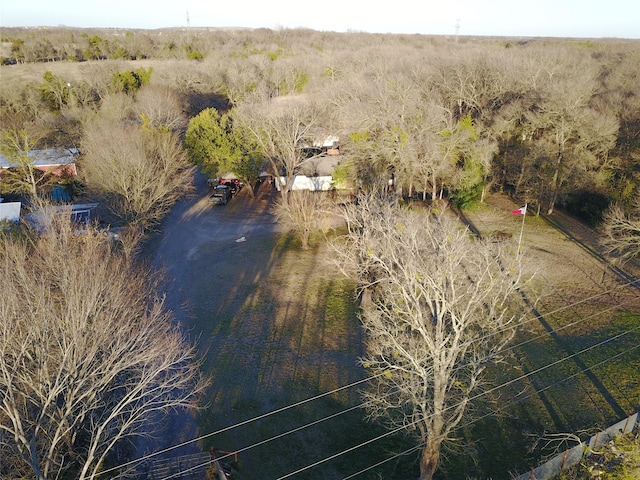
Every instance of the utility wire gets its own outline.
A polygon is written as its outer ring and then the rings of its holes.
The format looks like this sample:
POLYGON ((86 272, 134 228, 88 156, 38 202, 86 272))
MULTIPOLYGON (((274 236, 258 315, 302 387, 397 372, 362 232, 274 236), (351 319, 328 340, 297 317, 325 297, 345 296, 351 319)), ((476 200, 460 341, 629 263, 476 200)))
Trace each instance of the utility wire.
POLYGON ((324 397, 366 382, 382 375, 384 373, 380 373, 337 388, 330 391, 319 394, 315 396, 280 408, 235 424, 225 427, 221 429, 186 441, 181 443, 130 461, 114 467, 102 471, 97 474, 102 474, 110 472, 114 470, 128 466, 135 463, 139 463, 147 459, 192 443, 230 430, 265 418, 270 416, 324 397))
MULTIPOLYGON (((517 382, 565 361, 569 359, 603 345, 635 331, 640 330, 640 325, 636 327, 604 340, 594 345, 585 348, 573 354, 569 355, 514 379, 512 379, 497 386, 477 394, 465 401, 470 402, 499 389, 517 382)), ((285 479, 345 454, 392 434, 420 423, 420 419, 398 428, 372 439, 366 441, 318 461, 276 479, 281 480, 285 479)), ((566 380, 593 368, 593 366, 582 371, 565 378, 566 380)), ((460 403, 445 408, 443 412, 450 410, 460 405, 460 403)), ((616 355, 605 360, 607 361, 618 356, 616 355)), ((632 349, 640 347, 639 345, 632 349)), ((596 365, 604 363, 603 361, 596 365)))
MULTIPOLYGON (((196 441, 230 430, 284 411, 291 408, 302 405, 309 402, 365 382, 383 374, 383 372, 375 376, 366 378, 348 385, 339 388, 281 408, 227 427, 222 429, 193 439, 182 443, 142 457, 113 468, 100 472, 104 473, 136 463, 137 463, 196 441)), ((365 405, 362 404, 315 421, 290 431, 275 436, 257 443, 257 444, 244 448, 239 451, 245 451, 268 442, 274 440, 329 419, 365 405)), ((582 300, 571 305, 557 310, 558 311, 583 303, 593 298, 609 293, 605 292, 582 300)), ((535 340, 536 339, 531 339, 509 348, 513 349, 535 340)), ((574 322, 554 330, 556 332, 580 322, 574 322)), ((636 280, 628 282, 628 285, 635 284, 636 280)), ((570 358, 577 354, 573 354, 565 358, 570 358)), ((537 318, 533 318, 528 321, 534 321, 537 318)), ((531 374, 537 372, 538 370, 529 373, 531 374)), ((495 332, 489 335, 499 334, 495 332)), ((622 288, 624 285, 617 288, 622 288)), ((615 290, 611 289, 609 292, 615 290)), ((458 368, 464 368, 463 366, 458 368)))
MULTIPOLYGON (((318 424, 354 410, 364 408, 373 401, 367 401, 338 412, 319 419, 296 428, 282 433, 235 451, 234 453, 240 453, 269 442, 318 424)), ((608 308, 602 311, 593 313, 592 315, 582 318, 580 322, 573 322, 562 327, 553 332, 557 332, 581 322, 585 321, 594 316, 600 315, 605 312, 619 307, 620 305, 608 308)), ((505 352, 549 335, 549 331, 538 336, 512 346, 505 350, 505 352)), ((220 459, 224 459, 232 454, 229 454, 217 458, 220 459)), ((386 394, 385 397, 393 395, 394 391, 386 394)), ((453 371, 454 372, 461 368, 465 368, 463 366, 453 371)))
MULTIPOLYGON (((557 309, 546 312, 545 316, 553 315, 569 309, 591 300, 594 300, 600 297, 608 295, 617 290, 631 286, 638 282, 634 280, 623 284, 618 285, 605 291, 590 296, 583 299, 558 308, 557 309)), ((539 320, 542 315, 532 312, 533 316, 528 319, 521 322, 518 326, 519 328, 529 323, 539 320)), ((507 328, 493 332, 481 338, 482 341, 492 336, 497 335, 514 327, 507 327, 507 328)), ((535 310, 535 306, 527 301, 522 291, 518 291, 522 296, 526 306, 532 310, 535 310)))
MULTIPOLYGON (((603 345, 635 331, 640 330, 640 325, 636 327, 611 337, 591 346, 585 348, 580 351, 557 360, 528 373, 470 397, 467 401, 472 401, 495 391, 499 389, 517 382, 581 354, 603 345)), ((277 480, 282 480, 286 479, 322 464, 367 445, 406 429, 420 423, 421 419, 389 431, 376 437, 344 450, 294 471, 278 478, 277 480)), ((522 402, 534 394, 541 393, 555 386, 579 375, 611 361, 616 358, 640 347, 640 344, 621 352, 620 352, 578 372, 576 372, 552 384, 537 390, 527 396, 521 397, 517 401, 511 402, 508 406, 522 402)), ((193 467, 189 469, 165 478, 162 480, 169 480, 185 473, 202 468, 210 464, 209 460, 208 462, 193 467)), ((469 425, 496 412, 494 411, 479 418, 465 425, 469 425)), ((459 403, 446 408, 442 411, 448 411, 460 405, 459 403)), ((248 447, 242 450, 247 450, 252 447, 248 447)), ((381 461, 379 464, 386 463, 381 461)))
POLYGON ((395 459, 409 454, 422 448, 425 444, 424 442, 408 449, 384 460, 380 461, 375 464, 365 468, 348 476, 343 478, 342 480, 347 480, 357 476, 368 471, 378 467, 390 461, 395 459))
MULTIPOLYGON (((493 416, 496 412, 503 412, 508 408, 522 402, 535 395, 539 394, 579 375, 607 363, 640 347, 640 344, 618 353, 598 363, 542 388, 536 390, 524 396, 519 396, 517 400, 512 401, 500 408, 487 413, 464 424, 457 427, 457 430, 467 427, 487 417, 493 416)), ((348 480, 390 461, 400 457, 411 453, 416 450, 425 446, 424 441, 418 445, 390 457, 341 479, 348 480)))
MULTIPOLYGON (((626 305, 626 303, 622 303, 617 305, 611 306, 603 310, 591 314, 585 317, 581 317, 580 320, 568 323, 557 328, 547 331, 546 330, 542 333, 538 335, 525 340, 519 343, 510 346, 501 351, 501 353, 505 353, 511 351, 545 337, 562 331, 566 329, 584 322, 592 318, 615 309, 620 308, 620 306, 626 305)), ((456 372, 464 368, 469 365, 464 364, 457 367, 452 372, 456 372)), ((481 341, 487 337, 481 337, 481 341)), ((489 361, 489 358, 485 359, 489 361)))
MULTIPOLYGON (((233 454, 227 454, 216 458, 222 460, 234 454, 241 453, 256 447, 260 446, 304 429, 318 424, 354 410, 361 408, 365 408, 367 404, 373 403, 371 401, 364 402, 349 408, 314 421, 266 439, 256 443, 242 448, 233 452, 233 454)), ((613 309, 621 307, 617 305, 614 307, 610 307, 604 310, 592 314, 586 317, 583 317, 578 321, 565 325, 553 332, 557 332, 575 325, 613 309)), ((512 346, 504 350, 507 351, 526 344, 542 337, 549 335, 549 331, 538 336, 512 346)), ((573 375, 561 380, 558 384, 576 375, 573 375)), ((523 401, 530 396, 521 397, 523 401)), ((391 392, 385 396, 390 396, 395 392, 391 392)), ((519 402, 511 402, 508 406, 519 402)), ((168 477, 167 480, 174 477, 168 477)), ((584 370, 577 374, 586 371, 584 370)))
MULTIPOLYGON (((99 473, 105 473, 134 464, 139 463, 151 458, 192 443, 253 422, 321 398, 376 378, 384 374, 381 373, 352 383, 284 407, 221 429, 186 441, 182 443, 143 456, 120 465, 105 470, 99 473)), ((358 405, 302 426, 290 431, 282 433, 253 445, 241 448, 238 452, 244 451, 309 427, 353 410, 364 407, 368 402, 364 402, 358 405)), ((624 303, 593 314, 562 326, 550 332, 545 332, 538 336, 531 338, 507 348, 504 352, 514 349, 556 332, 560 331, 583 322, 595 316, 626 304, 624 303)), ((631 285, 631 282, 591 296, 547 313, 547 315, 557 313, 572 307, 608 294, 619 288, 631 285)), ((455 371, 462 369, 466 365, 460 365, 455 371)), ((496 333, 493 333, 480 339, 481 340, 496 333)))

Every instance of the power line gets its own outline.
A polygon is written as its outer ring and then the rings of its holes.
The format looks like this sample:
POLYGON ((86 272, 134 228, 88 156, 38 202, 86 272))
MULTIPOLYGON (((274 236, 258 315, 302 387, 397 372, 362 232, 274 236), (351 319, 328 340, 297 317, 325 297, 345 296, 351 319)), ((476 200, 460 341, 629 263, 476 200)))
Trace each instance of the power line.
MULTIPOLYGON (((521 376, 503 383, 485 391, 479 393, 469 398, 467 401, 472 401, 502 388, 529 377, 533 375, 581 354, 603 345, 635 331, 640 330, 640 325, 636 327, 621 333, 567 356, 557 360, 521 376)), ((283 480, 306 470, 313 468, 352 451, 399 432, 419 423, 419 420, 409 424, 396 428, 378 436, 313 463, 278 478, 277 480, 283 480)), ((640 344, 607 358, 598 363, 566 377, 552 384, 540 389, 536 390, 531 394, 525 397, 521 397, 518 401, 512 402, 508 406, 519 403, 525 400, 535 394, 540 393, 568 380, 604 364, 620 356, 640 347, 640 344)), ((182 474, 207 466, 211 462, 207 462, 166 478, 163 480, 168 480, 182 474)), ((459 404, 453 404, 443 411, 447 411, 459 406, 459 404)), ((467 424, 471 424, 489 415, 488 414, 467 424)), ((253 446, 242 449, 245 451, 253 447, 253 446)), ((261 444, 266 443, 266 441, 259 443, 261 444)))
MULTIPOLYGON (((296 404, 290 405, 269 413, 256 417, 256 418, 247 420, 236 425, 229 426, 219 431, 211 433, 190 441, 183 444, 189 443, 229 430, 266 417, 271 415, 299 405, 323 396, 325 395, 321 395, 296 404)), ((361 406, 356 406, 339 413, 331 415, 325 418, 317 420, 311 423, 288 432, 283 433, 257 443, 251 446, 245 447, 239 451, 245 451, 268 442, 282 437, 291 433, 293 433, 307 427, 315 425, 325 420, 329 419, 346 412, 350 411, 355 408, 359 408, 361 406)), ((565 325, 553 331, 560 331, 581 322, 574 322, 568 325, 565 325)), ((535 340, 536 339, 530 339, 520 344, 510 348, 515 348, 535 340)), ((175 446, 153 455, 155 455, 179 447, 175 446)), ((584 299, 574 305, 588 301, 588 299, 584 299)), ((356 384, 369 380, 365 379, 360 382, 356 382, 356 384)), ((558 310, 559 311, 565 308, 571 308, 569 307, 564 307, 558 310)), ((573 354, 566 358, 570 358, 576 354, 573 354)), ((346 386, 343 388, 350 388, 350 386, 346 386)), ((603 295, 606 293, 602 293, 598 295, 603 295)), ((584 318, 579 321, 585 321, 584 318)))
POLYGON ((346 480, 350 479, 384 464, 399 457, 407 455, 423 447, 426 444, 422 443, 418 445, 399 453, 368 467, 343 478, 342 480, 346 480))
MULTIPOLYGON (((283 437, 297 432, 307 428, 347 413, 363 407, 367 404, 372 402, 365 402, 321 418, 314 421, 266 439, 235 451, 234 453, 240 453, 262 445, 283 437)), ((230 455, 226 455, 220 458, 224 458, 230 455)))
POLYGON ((285 479, 333 459, 355 450, 361 447, 379 440, 388 436, 399 432, 406 429, 409 426, 414 425, 419 422, 413 422, 413 423, 396 428, 374 438, 366 441, 330 456, 290 473, 283 476, 277 478, 276 480, 281 480, 285 479))
MULTIPOLYGON (((640 330, 640 325, 610 338, 609 338, 589 347, 584 348, 580 351, 546 365, 514 379, 512 379, 497 386, 475 395, 465 401, 470 402, 490 393, 540 372, 574 357, 635 331, 640 330)), ((364 446, 392 434, 417 424, 421 421, 419 420, 390 431, 373 439, 368 440, 348 449, 342 451, 306 466, 295 471, 280 477, 276 480, 282 480, 314 467, 364 446)), ((563 379, 565 381, 577 375, 593 368, 593 366, 563 379)), ((598 366, 620 355, 617 354, 595 365, 598 366)), ((461 404, 453 404, 442 411, 448 411, 460 405, 461 404)), ((628 350, 629 351, 640 348, 640 344, 628 350)))
MULTIPOLYGON (((319 419, 293 429, 268 438, 256 443, 234 451, 234 454, 243 452, 270 442, 318 424, 354 410, 365 407, 372 401, 364 402, 341 411, 319 419)), ((585 321, 595 316, 600 315, 605 312, 621 306, 619 305, 597 312, 595 312, 591 315, 583 318, 579 321, 565 325, 555 331, 556 332, 585 321)), ((521 346, 540 338, 549 335, 548 331, 543 334, 511 347, 505 351, 521 346)), ((232 455, 228 454, 217 458, 220 460, 232 455)), ((572 377, 570 376, 557 383, 560 383, 572 377)), ((384 396, 390 396, 395 392, 391 392, 384 396)), ((529 397, 527 395, 523 400, 529 397)), ((168 477, 166 480, 174 477, 168 477)))
MULTIPOLYGON (((281 408, 226 427, 222 429, 197 437, 181 443, 127 462, 100 472, 105 473, 134 464, 138 463, 197 441, 216 435, 290 409, 366 382, 374 379, 384 374, 384 372, 352 383, 281 408)), ((368 402, 364 402, 355 406, 299 427, 293 430, 282 433, 241 449, 237 452, 242 452, 304 429, 353 410, 364 407, 368 402)), ((570 323, 558 328, 509 347, 504 352, 520 347, 535 340, 578 324, 596 316, 625 304, 625 302, 582 318, 578 321, 570 323)), ((631 282, 594 295, 547 313, 547 315, 556 313, 608 294, 619 288, 631 285, 631 282)), ((466 365, 458 366, 456 370, 462 369, 466 365)), ((490 334, 478 340, 484 339, 494 334, 490 334)))
POLYGON ((383 374, 381 373, 374 376, 365 378, 337 388, 330 391, 319 394, 315 396, 280 408, 235 424, 225 427, 221 429, 189 440, 153 453, 146 455, 142 457, 102 471, 98 474, 102 474, 137 463, 141 462, 149 458, 162 454, 189 444, 233 429, 265 418, 270 416, 324 397, 366 382, 378 377, 383 374))
MULTIPOLYGON (((505 353, 528 344, 542 338, 562 331, 566 329, 584 322, 592 318, 600 315, 609 311, 614 310, 627 303, 621 303, 597 312, 595 312, 585 317, 581 317, 580 320, 568 323, 550 331, 545 331, 539 335, 535 336, 516 344, 510 346, 501 351, 501 353, 505 353)), ((457 371, 468 365, 461 365, 453 371, 457 371)), ((481 337, 480 340, 486 339, 488 337, 481 337)), ((553 314, 557 312, 549 312, 553 314)))
MULTIPOLYGON (((296 428, 261 441, 257 443, 235 451, 236 454, 264 444, 276 439, 281 438, 288 435, 331 419, 354 410, 365 407, 372 402, 367 401, 341 411, 322 418, 296 428)), ((579 321, 564 325, 553 332, 557 332, 570 327, 606 312, 615 309, 624 303, 592 314, 591 316, 584 317, 579 321)), ((550 334, 546 332, 538 336, 512 346, 505 350, 505 352, 515 348, 519 347, 550 334)), ((395 392, 391 392, 384 396, 390 396, 395 392)), ((223 456, 219 458, 226 458, 223 456)))
MULTIPOLYGON (((535 395, 539 394, 583 373, 587 370, 591 370, 604 364, 616 358, 626 354, 640 347, 639 344, 622 352, 620 352, 588 368, 575 373, 552 384, 532 392, 525 396, 521 396, 516 400, 508 403, 500 409, 494 410, 457 427, 457 430, 467 427, 485 418, 493 415, 498 412, 503 412, 508 408, 522 402, 535 395)), ((424 441, 418 445, 394 455, 371 466, 365 468, 348 476, 341 480, 348 480, 401 456, 406 455, 424 446, 424 441)))

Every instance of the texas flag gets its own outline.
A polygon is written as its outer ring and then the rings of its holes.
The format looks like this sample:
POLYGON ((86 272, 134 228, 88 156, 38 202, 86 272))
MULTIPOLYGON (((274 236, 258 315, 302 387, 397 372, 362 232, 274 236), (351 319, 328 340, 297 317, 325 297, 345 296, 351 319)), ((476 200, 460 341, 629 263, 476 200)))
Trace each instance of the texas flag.
POLYGON ((511 214, 518 215, 526 215, 527 205, 524 206, 516 210, 511 211, 511 214))

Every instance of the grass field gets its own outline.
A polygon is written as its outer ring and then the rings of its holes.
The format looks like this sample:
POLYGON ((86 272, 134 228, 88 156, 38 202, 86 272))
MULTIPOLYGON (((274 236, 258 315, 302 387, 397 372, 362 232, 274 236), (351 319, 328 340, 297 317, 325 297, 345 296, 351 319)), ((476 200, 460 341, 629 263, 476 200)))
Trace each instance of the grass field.
MULTIPOLYGON (((331 268, 322 248, 303 252, 287 237, 265 238, 251 249, 251 259, 242 259, 269 271, 259 282, 243 280, 254 278, 253 272, 238 272, 236 280, 225 292, 210 293, 220 282, 214 275, 209 279, 212 285, 200 284, 202 297, 194 302, 194 324, 208 343, 206 369, 212 373, 214 384, 209 396, 210 406, 199 415, 200 430, 206 432, 217 431, 355 382, 363 378, 365 373, 356 365, 362 346, 353 285, 331 268), (214 297, 227 299, 213 313, 210 309, 214 297)), ((240 478, 277 478, 385 433, 382 427, 365 423, 358 392, 360 385, 333 393, 209 438, 202 444, 205 449, 213 447, 240 452, 240 478)), ((349 473, 369 466, 372 458, 372 448, 363 448, 297 474, 296 478, 340 478, 349 473)), ((411 446, 402 438, 384 438, 375 445, 374 454, 411 446)), ((218 265, 218 272, 232 271, 238 259, 228 254, 218 265)))
MULTIPOLYGON (((299 479, 342 478, 364 470, 357 478, 405 479, 417 476, 417 452, 393 457, 416 446, 410 437, 391 435, 369 442, 387 433, 383 427, 366 422, 358 392, 366 383, 313 398, 365 378, 356 361, 363 350, 353 285, 332 268, 331 254, 321 242, 309 251, 300 251, 296 242, 285 236, 261 239, 250 251, 233 248, 222 256, 215 251, 199 253, 215 257, 216 270, 207 276, 191 274, 192 304, 193 325, 207 348, 206 368, 214 378, 208 406, 197 418, 201 432, 221 432, 204 440, 203 447, 239 452, 240 470, 237 478, 281 478, 293 473, 299 479), (272 415, 262 416, 299 402, 305 402, 272 415), (388 458, 394 459, 367 470, 388 458)), ((549 432, 592 433, 635 410, 640 398, 640 313, 638 293, 603 274, 601 267, 542 221, 527 218, 526 245, 546 261, 543 266, 538 258, 536 269, 554 267, 554 272, 543 272, 533 286, 542 296, 505 364, 490 370, 491 385, 509 384, 479 399, 467 422, 460 428, 460 448, 446 452, 442 463, 448 479, 505 478, 511 473, 527 471, 553 449, 529 451, 538 436, 549 432)), ((482 216, 501 216, 499 210, 469 212, 477 227, 493 228, 482 216)), ((495 219, 503 228, 519 229, 518 218, 508 225, 503 217, 495 219)))

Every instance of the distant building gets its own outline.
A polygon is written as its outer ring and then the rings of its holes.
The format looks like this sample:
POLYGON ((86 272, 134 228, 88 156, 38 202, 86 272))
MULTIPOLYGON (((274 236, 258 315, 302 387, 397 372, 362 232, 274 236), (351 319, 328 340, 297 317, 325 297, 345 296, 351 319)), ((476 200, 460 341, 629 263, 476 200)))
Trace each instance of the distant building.
MULTIPOLYGON (((76 160, 79 153, 77 149, 48 149, 46 150, 32 150, 28 152, 29 158, 33 160, 29 163, 35 168, 59 177, 66 176, 77 176, 76 160)), ((20 165, 0 154, 0 176, 3 170, 21 167, 20 165)))
MULTIPOLYGON (((344 188, 334 182, 334 173, 341 160, 339 156, 320 156, 305 160, 300 166, 289 189, 294 190, 325 191, 336 189, 344 188)), ((286 178, 282 176, 275 182, 275 186, 278 191, 286 184, 286 178)))
POLYGON ((339 137, 330 133, 322 127, 316 127, 311 129, 307 134, 307 139, 301 142, 300 146, 309 156, 318 155, 331 155, 329 156, 339 155, 339 137))

